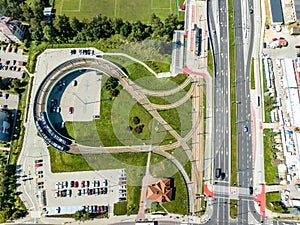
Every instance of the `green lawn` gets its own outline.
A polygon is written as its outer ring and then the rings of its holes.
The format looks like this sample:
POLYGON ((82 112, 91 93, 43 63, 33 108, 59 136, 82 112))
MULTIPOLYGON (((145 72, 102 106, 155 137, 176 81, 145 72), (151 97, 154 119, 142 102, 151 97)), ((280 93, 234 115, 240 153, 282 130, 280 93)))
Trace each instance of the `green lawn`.
POLYGON ((71 17, 75 16, 80 19, 86 18, 90 18, 97 15, 101 14, 111 18, 116 17, 120 17, 126 20, 131 21, 135 21, 140 20, 144 22, 150 22, 150 16, 153 12, 163 19, 172 13, 177 14, 176 5, 176 0, 160 1, 162 0, 134 0, 130 1, 124 0, 55 0, 55 8, 58 16, 59 15, 65 14, 71 17))
POLYGON ((272 136, 272 132, 271 129, 265 129, 263 130, 264 154, 264 164, 265 176, 265 180, 267 185, 276 184, 276 182, 274 182, 274 178, 275 180, 277 176, 277 171, 276 166, 272 165, 272 161, 273 161, 275 155, 275 151, 276 151, 273 147, 273 146, 275 142, 274 138, 270 137, 272 136))
POLYGON ((181 147, 171 150, 166 151, 171 154, 182 164, 190 179, 191 179, 191 163, 188 158, 188 157, 182 147, 181 147))
POLYGON ((155 177, 170 177, 174 178, 175 194, 175 200, 165 203, 161 204, 167 209, 168 212, 172 213, 176 213, 184 215, 187 215, 188 211, 188 195, 186 187, 184 180, 182 176, 178 171, 176 167, 169 161, 162 157, 158 155, 152 154, 150 164, 151 162, 150 171, 151 175, 155 177))
POLYGON ((145 167, 147 160, 147 153, 129 153, 113 154, 79 155, 72 155, 60 152, 50 146, 49 148, 51 167, 51 172, 64 172, 83 171, 98 170, 111 169, 126 168, 127 184, 128 211, 129 214, 136 214, 138 210, 142 180, 145 173, 145 167))
POLYGON ((280 203, 280 193, 278 192, 274 192, 270 193, 266 193, 266 207, 270 210, 274 212, 281 213, 289 213, 290 211, 290 209, 288 208, 283 208, 280 203))
POLYGON ((162 117, 179 135, 184 136, 191 130, 192 126, 192 102, 190 98, 188 101, 178 107, 166 110, 158 110, 159 113, 162 117))
POLYGON ((90 146, 110 146, 133 145, 151 144, 156 145, 166 144, 170 142, 174 142, 175 140, 152 116, 124 90, 121 90, 120 94, 116 98, 112 98, 110 92, 103 85, 101 92, 100 118, 90 122, 65 122, 66 132, 64 134, 73 138, 80 144, 90 146), (138 116, 141 122, 138 125, 144 124, 143 132, 139 134, 133 131, 128 131, 126 126, 136 127, 137 125, 133 124, 132 119, 134 116, 138 116))
POLYGON ((214 65, 213 56, 210 44, 209 42, 208 48, 207 59, 208 71, 212 77, 214 74, 214 65))
MULTIPOLYGON (((165 105, 177 102, 178 101, 186 95, 187 93, 188 92, 183 89, 178 92, 172 95, 170 95, 162 97, 152 96, 148 96, 149 101, 155 104, 161 105, 165 105)), ((192 86, 187 85, 190 87, 192 86)))

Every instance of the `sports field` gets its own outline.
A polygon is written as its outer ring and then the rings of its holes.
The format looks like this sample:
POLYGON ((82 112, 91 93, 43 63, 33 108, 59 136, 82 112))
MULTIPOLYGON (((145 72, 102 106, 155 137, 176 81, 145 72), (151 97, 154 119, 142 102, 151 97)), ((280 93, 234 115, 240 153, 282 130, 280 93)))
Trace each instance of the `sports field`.
MULTIPOLYGON (((101 14, 106 16, 110 18, 116 17, 120 17, 124 20, 127 20, 131 22, 139 20, 146 23, 150 21, 150 16, 153 12, 162 19, 163 19, 168 15, 172 13, 177 14, 176 4, 177 6, 176 0, 55 0, 55 4, 56 14, 59 15, 65 14, 71 17, 75 16, 80 19, 86 18, 90 18, 97 15, 101 14)), ((182 0, 177 1, 182 2, 182 0)))

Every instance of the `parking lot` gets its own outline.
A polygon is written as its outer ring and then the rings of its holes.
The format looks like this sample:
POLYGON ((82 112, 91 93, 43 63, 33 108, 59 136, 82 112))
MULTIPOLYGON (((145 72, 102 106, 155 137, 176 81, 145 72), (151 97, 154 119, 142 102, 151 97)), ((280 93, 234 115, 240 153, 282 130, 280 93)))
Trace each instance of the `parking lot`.
POLYGON ((19 99, 17 95, 10 94, 6 95, 6 96, 5 98, 5 94, 1 92, 0 95, 0 105, 5 106, 3 105, 7 105, 7 108, 10 109, 17 109, 18 107, 18 105, 19 99))
POLYGON ((23 74, 24 68, 22 68, 26 65, 27 59, 28 57, 22 54, 22 51, 17 52, 17 49, 13 48, 5 48, 1 47, 0 50, 0 76, 3 77, 8 77, 21 79, 23 74))
POLYGON ((50 178, 44 169, 44 162, 41 158, 35 160, 34 178, 37 191, 37 195, 40 206, 44 208, 44 213, 48 215, 61 214, 72 214, 79 209, 83 209, 92 213, 105 213, 113 209, 113 204, 119 201, 126 201, 126 173, 125 169, 104 170, 98 171, 90 171, 66 173, 53 173, 50 178))

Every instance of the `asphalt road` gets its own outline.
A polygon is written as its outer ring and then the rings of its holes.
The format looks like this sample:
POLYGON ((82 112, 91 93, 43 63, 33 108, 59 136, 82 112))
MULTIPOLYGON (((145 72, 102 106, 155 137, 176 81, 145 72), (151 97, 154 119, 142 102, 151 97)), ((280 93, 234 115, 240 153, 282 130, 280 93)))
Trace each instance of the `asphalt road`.
POLYGON ((230 170, 230 147, 229 114, 228 115, 229 109, 229 73, 228 40, 227 17, 227 1, 218 1, 218 6, 213 6, 212 1, 208 1, 208 13, 209 17, 208 19, 210 35, 213 48, 215 63, 215 74, 214 111, 214 122, 213 147, 214 151, 213 166, 213 175, 216 168, 221 168, 226 175, 224 180, 218 179, 214 176, 213 181, 214 184, 218 184, 226 197, 220 196, 221 197, 216 196, 213 203, 213 214, 208 224, 229 224, 229 197, 228 197, 230 170))

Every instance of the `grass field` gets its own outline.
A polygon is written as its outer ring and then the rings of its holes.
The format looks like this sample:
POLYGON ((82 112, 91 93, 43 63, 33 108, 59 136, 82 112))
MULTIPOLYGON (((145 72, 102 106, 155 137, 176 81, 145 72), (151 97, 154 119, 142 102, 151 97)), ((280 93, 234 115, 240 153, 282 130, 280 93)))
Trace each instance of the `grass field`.
POLYGON ((273 146, 275 141, 274 138, 271 138, 272 134, 272 130, 270 129, 265 129, 263 130, 264 138, 263 136, 264 148, 264 158, 265 176, 265 180, 268 185, 276 184, 277 183, 273 181, 276 179, 277 175, 277 170, 276 166, 272 165, 272 162, 274 158, 275 153, 274 152, 276 151, 273 146))
POLYGON ((80 19, 86 18, 90 18, 97 15, 101 14, 111 18, 115 17, 119 17, 129 21, 135 21, 139 20, 146 23, 150 21, 150 15, 154 13, 163 19, 168 15, 172 13, 175 14, 177 13, 176 6, 176 0, 132 0, 131 1, 125 0, 55 0, 55 8, 58 16, 59 15, 65 14, 71 17, 76 17, 80 19))
POLYGON ((115 98, 112 98, 110 91, 103 86, 101 90, 101 95, 100 118, 90 122, 65 122, 66 132, 62 132, 75 139, 80 144, 90 146, 111 146, 134 145, 144 145, 142 143, 156 145, 166 144, 176 141, 154 118, 134 99, 125 91, 121 91, 119 95, 115 98), (130 125, 133 129, 136 125, 132 121, 132 117, 138 116, 140 120, 140 124, 144 124, 143 133, 138 134, 133 131, 129 131, 125 128, 130 125))

